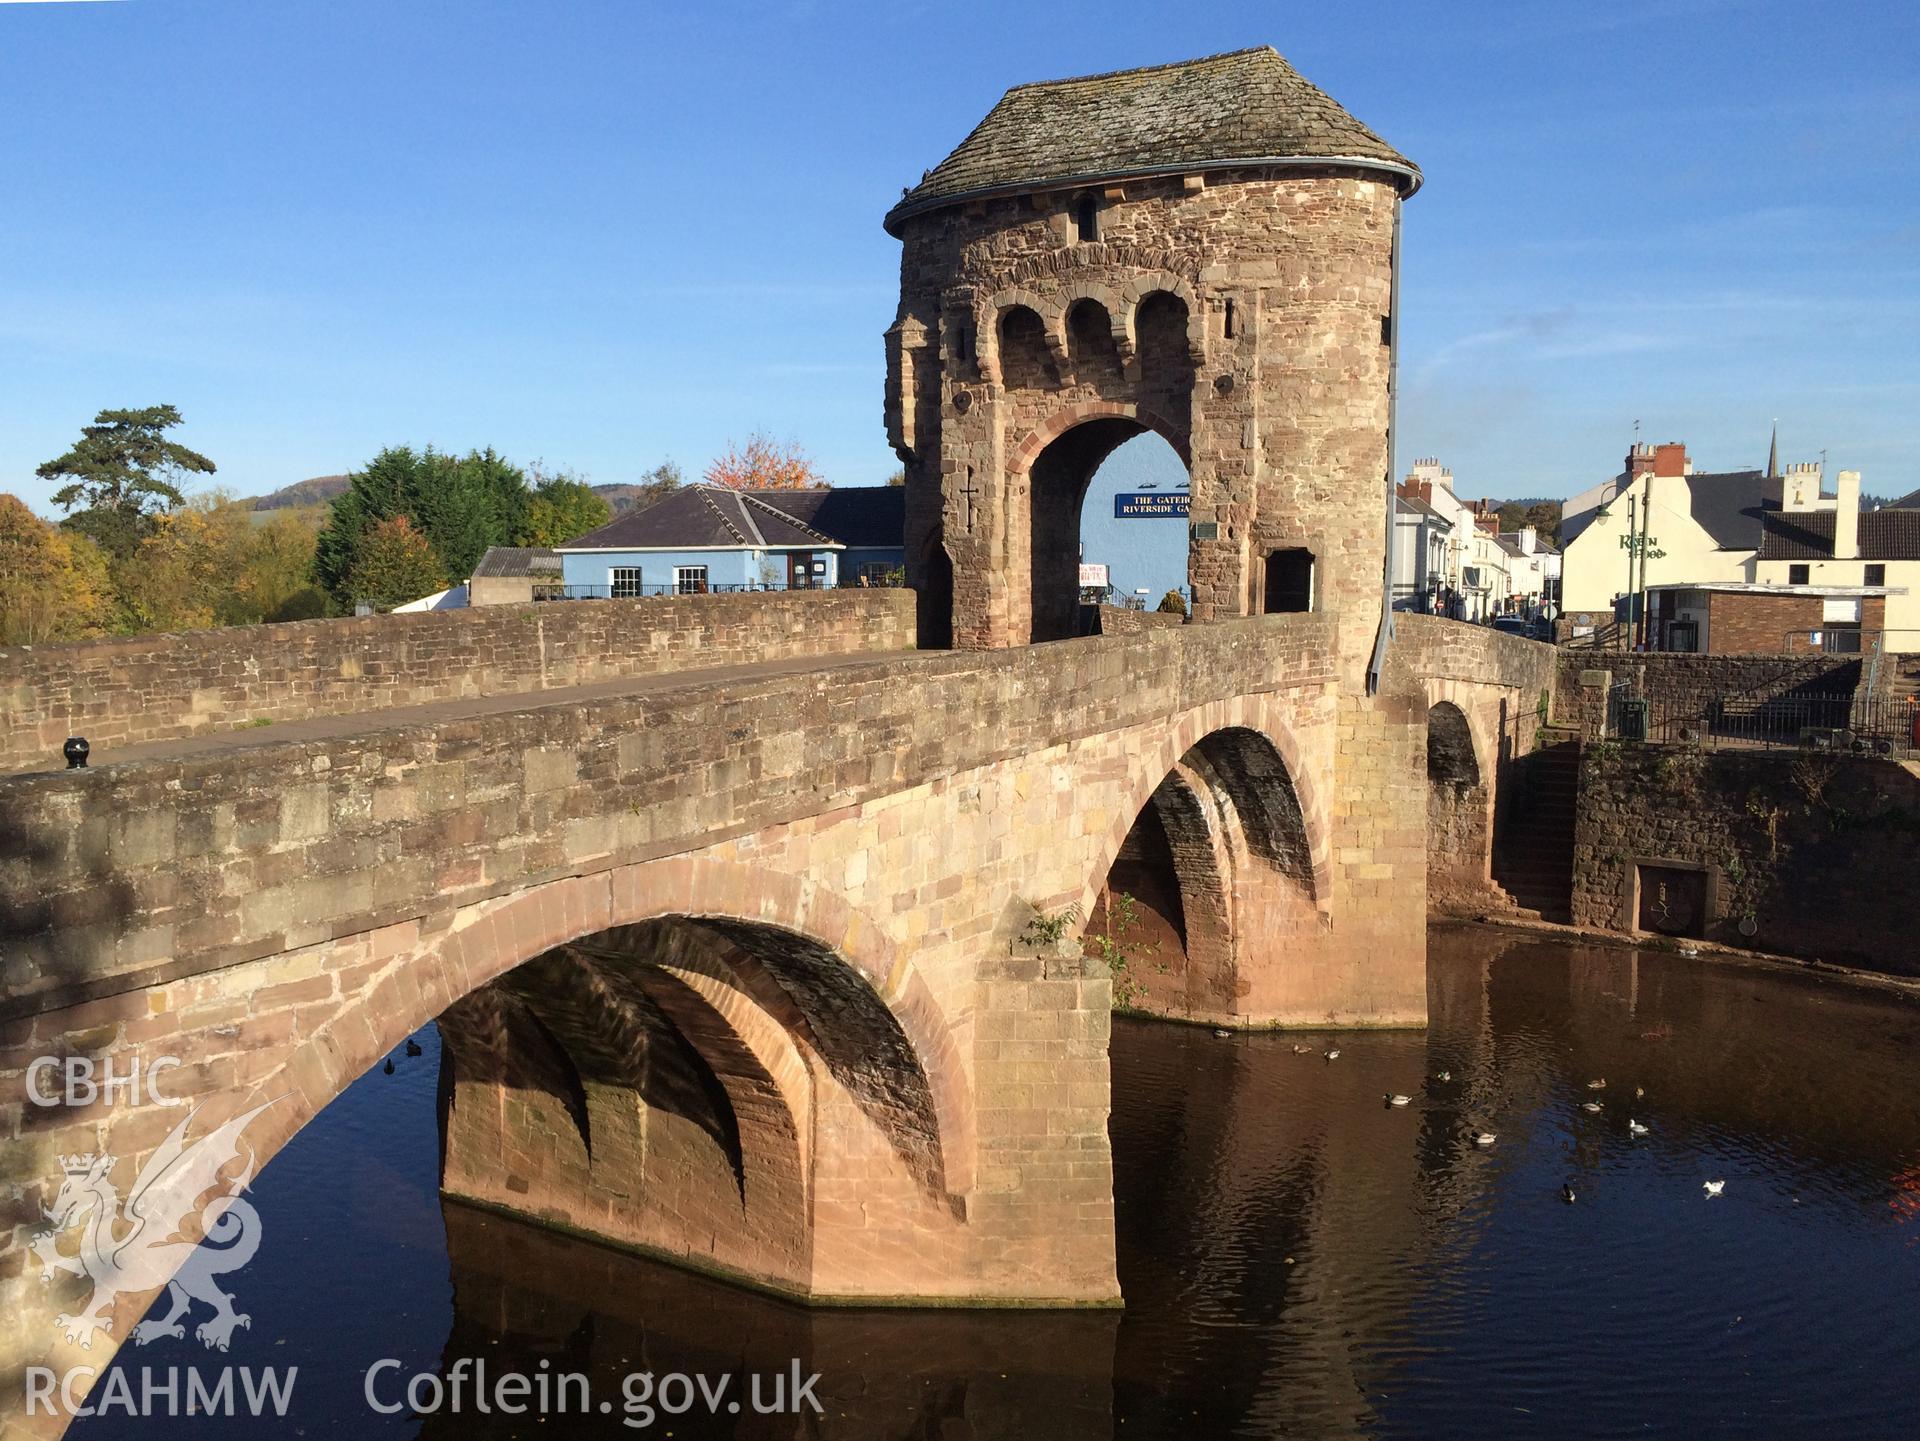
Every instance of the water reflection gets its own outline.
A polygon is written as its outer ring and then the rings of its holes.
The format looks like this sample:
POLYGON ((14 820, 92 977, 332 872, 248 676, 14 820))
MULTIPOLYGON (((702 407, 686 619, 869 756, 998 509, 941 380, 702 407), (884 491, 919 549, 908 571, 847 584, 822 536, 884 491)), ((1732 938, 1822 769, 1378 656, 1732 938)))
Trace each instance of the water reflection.
MULTIPOLYGON (((677 1436, 763 1438, 822 1435, 863 1438, 976 1438, 1031 1435, 1044 1417, 1044 1434, 1067 1441, 1113 1435, 1112 1378, 1118 1312, 900 1311, 803 1308, 451 1203, 445 1210, 455 1309, 443 1372, 463 1357, 534 1374, 542 1366, 586 1375, 593 1398, 613 1398, 613 1414, 567 1419, 567 1436, 633 1436, 620 1413, 625 1376, 645 1372, 732 1379, 732 1396, 748 1402, 739 1414, 705 1417, 701 1408, 655 1424, 677 1436), (821 1416, 753 1416, 747 1378, 760 1376, 771 1399, 773 1376, 790 1376, 796 1364, 801 1378, 817 1372, 821 1416)), ((420 1434, 431 1439, 524 1435, 525 1419, 435 1416, 420 1434)))
MULTIPOLYGON (((232 1359, 304 1366, 296 1416, 224 1434, 494 1436, 1170 1437, 1596 1435, 1907 1435, 1920 1428, 1908 1328, 1920 1285, 1920 1116, 1912 1079, 1920 1006, 1829 980, 1444 928, 1433 933, 1428 1032, 1214 1037, 1208 1030, 1123 1021, 1114 1031, 1114 1140, 1123 1313, 810 1311, 453 1204, 433 1210, 432 1053, 395 1077, 370 1074, 259 1178, 266 1238, 242 1297, 258 1319, 232 1359), (676 1417, 640 1434, 607 1417, 370 1416, 359 1396, 365 1365, 388 1354, 429 1373, 480 1358, 493 1370, 580 1370, 616 1402, 626 1372, 819 1373, 823 1418, 676 1417), (1705 1199, 1704 1179, 1725 1179, 1724 1197, 1705 1199)), ((107 1420, 79 1424, 76 1437, 223 1434, 201 1423, 107 1420)), ((122 1362, 182 1365, 199 1357, 152 1347, 122 1362)))

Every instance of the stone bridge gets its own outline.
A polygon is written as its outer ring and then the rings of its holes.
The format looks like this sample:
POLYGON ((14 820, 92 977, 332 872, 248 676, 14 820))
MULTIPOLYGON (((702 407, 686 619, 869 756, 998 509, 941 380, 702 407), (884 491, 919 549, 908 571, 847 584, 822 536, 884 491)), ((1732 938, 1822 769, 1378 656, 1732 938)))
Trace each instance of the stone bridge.
POLYGON ((101 1367, 168 1280, 156 1271, 97 1278, 43 1237, 45 1212, 98 1225, 189 1111, 195 1137, 247 1116, 243 1164, 265 1164, 320 1109, 428 1021, 441 1026, 443 1186, 449 1195, 815 1302, 1115 1305, 1107 1042, 1113 1004, 1216 1026, 1421 1026, 1428 895, 1484 889, 1501 780, 1547 713, 1550 649, 1440 620, 1386 615, 1399 211, 1419 172, 1267 49, 1135 73, 1019 88, 888 215, 903 245, 901 303, 888 334, 887 428, 906 480, 906 594, 686 597, 334 622, 1 655, 0 900, 0 1172, 3 1407, 20 1408, 26 1367, 101 1367), (1121 442, 1151 429, 1188 465, 1188 571, 1195 623, 1078 639, 1078 520, 1093 470, 1121 442), (43 1056, 128 1071, 167 1058, 164 1091, 47 1106, 24 1097, 43 1056), (42 770, 75 731, 98 748, 91 769, 42 770))
MULTIPOLYGON (((734 597, 543 607, 541 645, 495 681, 525 691, 137 742, 87 767, 0 779, 0 1086, 19 1099, 36 1058, 83 1056, 120 1074, 167 1056, 166 1099, 198 1105, 194 1133, 268 1101, 245 1135, 257 1165, 420 1026, 438 1019, 446 1046, 444 1185, 449 1194, 811 1299, 1073 1305, 1115 1302, 1105 1048, 1116 983, 1143 1010, 1224 1025, 1421 1025, 1430 805, 1489 811, 1500 758, 1524 750, 1552 663, 1547 648, 1447 622, 1404 617, 1370 738, 1344 719, 1329 616, 1269 616, 993 652, 795 656, 790 611, 812 605, 840 626, 884 643, 910 625, 910 595, 759 598, 768 664, 536 691, 567 627, 732 614, 734 597), (1120 976, 1081 943, 1125 868, 1142 878, 1166 947, 1123 958, 1120 976), (1430 709, 1436 746, 1458 727, 1466 748, 1426 778, 1430 709)), ((50 1318, 87 1302, 79 1277, 43 1288, 32 1246, 74 1156, 110 1155, 120 1192, 185 1113, 143 1094, 83 1106, 7 1103, 5 1286, 18 1367, 98 1365, 151 1301, 161 1277, 121 1294, 91 1350, 58 1336, 50 1318)), ((417 647, 395 645, 387 676, 418 668, 417 647)), ((513 622, 479 611, 442 624, 498 629, 513 622)))

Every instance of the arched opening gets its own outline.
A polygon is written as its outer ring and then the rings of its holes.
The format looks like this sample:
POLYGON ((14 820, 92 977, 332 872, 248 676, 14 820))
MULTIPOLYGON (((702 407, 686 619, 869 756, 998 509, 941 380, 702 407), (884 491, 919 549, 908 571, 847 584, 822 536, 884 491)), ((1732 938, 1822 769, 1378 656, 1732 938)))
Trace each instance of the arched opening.
POLYGON ((897 1020, 865 980, 823 943, 770 925, 712 918, 670 917, 621 926, 555 947, 460 999, 439 1019, 446 1060, 443 1190, 449 1195, 580 1229, 622 1243, 804 1292, 814 1276, 815 1138, 832 1134, 836 1169, 855 1161, 874 1187, 940 1212, 947 1182, 930 1082, 897 1020))
POLYGON ((946 550, 942 531, 936 528, 929 537, 922 551, 916 609, 916 636, 918 648, 924 650, 951 649, 953 642, 953 604, 954 572, 951 558, 946 550))
POLYGON ((1026 305, 1012 305, 1001 313, 998 329, 999 368, 1002 382, 1008 388, 1048 389, 1054 384, 1044 321, 1036 311, 1026 305))
MULTIPOLYGON (((188 1143, 223 1124, 251 1174, 273 1158, 314 1114, 400 1058, 402 1043, 437 1019, 440 1074, 439 1194, 800 1296, 860 1294, 881 1275, 890 1289, 939 1291, 940 1239, 965 1222, 954 1198, 971 1184, 971 1112, 956 1050, 924 981, 897 960, 883 934, 831 895, 782 885, 782 877, 719 862, 654 862, 590 880, 557 881, 483 910, 422 951, 406 953, 322 1023, 260 1053, 251 1091, 214 1080, 188 1143), (845 951, 810 934, 814 926, 848 939, 845 951), (671 889, 676 908, 663 912, 651 898, 671 889)), ((166 1287, 154 1299, 156 1320, 181 1303, 166 1287)))
POLYGON ((1084 296, 1072 303, 1066 314, 1068 352, 1077 380, 1101 385, 1117 383, 1121 376, 1121 366, 1114 340, 1110 315, 1100 301, 1084 296))
POLYGON ((1103 568, 1090 573, 1090 579, 1104 575, 1104 581, 1083 588, 1083 596, 1111 605, 1185 616, 1191 597, 1188 579, 1188 471, 1177 452, 1158 434, 1144 431, 1125 440, 1094 469, 1078 513, 1081 564, 1103 568))
POLYGON ((1030 470, 1028 535, 1030 639, 1036 642, 1066 638, 1095 629, 1093 619, 1082 620, 1082 564, 1110 566, 1107 582, 1090 573, 1085 589, 1090 600, 1113 602, 1119 583, 1112 579, 1114 563, 1130 567, 1138 580, 1133 591, 1148 590, 1148 609, 1160 599, 1150 587, 1177 574, 1180 580, 1167 588, 1185 588, 1185 465, 1164 438, 1146 439, 1147 426, 1128 415, 1089 418, 1056 438, 1035 459, 1030 470), (1165 496, 1165 504, 1115 500, 1126 477, 1144 473, 1161 477, 1137 496, 1165 496), (1111 457, 1137 438, 1144 448, 1096 491, 1092 483, 1111 457), (1114 518, 1096 525, 1093 550, 1115 558, 1103 561, 1083 545, 1083 524, 1095 510, 1114 518), (1114 515, 1123 503, 1129 511, 1125 519, 1114 515))
POLYGON ((1264 570, 1264 613, 1302 613, 1314 610, 1314 557, 1311 551, 1303 548, 1287 548, 1273 551, 1267 557, 1264 570))
POLYGON ((1211 733, 1186 752, 1156 786, 1130 828, 1107 871, 1083 932, 1088 953, 1104 960, 1113 972, 1116 1008, 1193 1019, 1222 1020, 1246 1014, 1280 983, 1292 943, 1318 928, 1316 882, 1305 813, 1285 761, 1269 737, 1248 727, 1228 727, 1211 733))
POLYGON ((1430 903, 1483 897, 1490 872, 1491 816, 1490 792, 1481 771, 1468 718, 1458 705, 1442 700, 1429 707, 1427 744, 1428 802, 1428 887, 1430 903))

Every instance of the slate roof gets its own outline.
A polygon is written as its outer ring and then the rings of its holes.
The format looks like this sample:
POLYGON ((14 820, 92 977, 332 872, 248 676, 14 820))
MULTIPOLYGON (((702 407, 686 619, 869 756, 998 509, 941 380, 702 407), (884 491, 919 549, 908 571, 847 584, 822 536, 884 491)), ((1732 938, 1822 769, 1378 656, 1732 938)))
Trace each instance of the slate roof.
POLYGON ((1761 544, 1763 514, 1778 507, 1766 500, 1767 479, 1759 469, 1730 472, 1695 473, 1687 477, 1691 501, 1691 516, 1722 550, 1754 550, 1761 544))
POLYGON ((632 511, 560 547, 563 551, 668 548, 692 550, 738 548, 902 547, 904 543, 904 489, 900 487, 851 487, 804 490, 740 490, 699 483, 682 487, 644 509, 632 511))
POLYGON ((474 578, 507 578, 560 573, 561 564, 558 552, 550 548, 497 546, 487 549, 472 572, 474 578))
POLYGON ((1409 195, 1422 180, 1417 167, 1300 74, 1272 48, 1264 46, 1182 62, 1012 87, 956 149, 904 194, 883 222, 891 233, 911 214, 963 199, 1040 187, 1260 164, 1334 161, 1391 172, 1409 195))
POLYGON ((1416 498, 1396 494, 1396 504, 1408 513, 1425 517, 1451 530, 1453 522, 1437 510, 1416 498))
MULTIPOLYGON (((1833 511, 1805 512, 1771 511, 1766 515, 1765 534, 1757 556, 1761 560, 1823 560, 1832 558, 1835 518, 1833 511)), ((1920 509, 1884 508, 1859 515, 1857 541, 1861 561, 1899 561, 1920 560, 1920 509)))
POLYGON ((1898 509, 1907 510, 1920 509, 1920 489, 1887 503, 1882 509, 1898 509))

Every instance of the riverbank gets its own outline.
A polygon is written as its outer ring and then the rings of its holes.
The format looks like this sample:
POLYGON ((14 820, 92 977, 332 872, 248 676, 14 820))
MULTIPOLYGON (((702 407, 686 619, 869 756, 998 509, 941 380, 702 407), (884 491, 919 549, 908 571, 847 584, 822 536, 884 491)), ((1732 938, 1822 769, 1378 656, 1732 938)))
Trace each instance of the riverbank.
POLYGON ((1920 979, 1861 967, 1737 947, 1715 942, 1642 933, 1629 933, 1589 926, 1562 924, 1514 914, 1464 909, 1430 914, 1428 930, 1485 928, 1522 933, 1555 940, 1674 955, 1728 965, 1784 972, 1845 982, 1920 1003, 1920 979))

